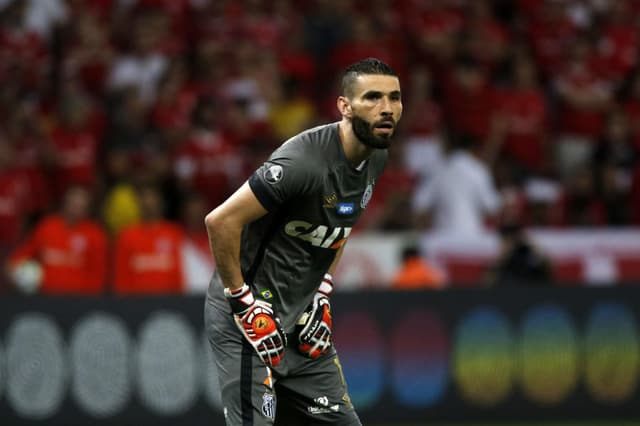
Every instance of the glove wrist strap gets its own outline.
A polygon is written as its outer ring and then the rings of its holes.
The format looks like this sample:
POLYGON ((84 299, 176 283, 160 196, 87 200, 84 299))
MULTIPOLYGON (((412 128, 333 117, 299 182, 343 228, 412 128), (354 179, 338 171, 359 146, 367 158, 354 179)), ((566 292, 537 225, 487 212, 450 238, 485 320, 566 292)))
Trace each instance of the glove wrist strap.
POLYGON ((332 278, 331 274, 326 273, 318 289, 318 292, 328 296, 332 293, 333 289, 333 285, 332 278))
POLYGON ((256 302, 250 287, 244 282, 243 286, 237 289, 233 289, 225 288, 224 293, 228 300, 232 310, 236 314, 243 312, 256 302))

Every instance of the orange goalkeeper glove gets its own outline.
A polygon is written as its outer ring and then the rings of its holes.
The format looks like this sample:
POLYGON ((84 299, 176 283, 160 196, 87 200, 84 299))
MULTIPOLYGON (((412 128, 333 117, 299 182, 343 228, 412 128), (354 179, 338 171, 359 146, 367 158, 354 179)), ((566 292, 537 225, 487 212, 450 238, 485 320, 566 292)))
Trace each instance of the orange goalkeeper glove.
POLYGON ((332 276, 326 273, 320 286, 307 310, 301 316, 297 323, 301 329, 298 335, 299 343, 298 349, 303 354, 313 359, 315 359, 328 352, 332 344, 331 337, 332 317, 331 317, 329 297, 333 290, 332 276))
POLYGON ((271 366, 277 366, 283 358, 287 342, 286 335, 280 324, 280 320, 276 317, 271 304, 261 300, 256 300, 249 286, 245 283, 241 288, 233 290, 225 288, 224 292, 230 304, 236 325, 244 337, 252 346, 264 364, 271 366))

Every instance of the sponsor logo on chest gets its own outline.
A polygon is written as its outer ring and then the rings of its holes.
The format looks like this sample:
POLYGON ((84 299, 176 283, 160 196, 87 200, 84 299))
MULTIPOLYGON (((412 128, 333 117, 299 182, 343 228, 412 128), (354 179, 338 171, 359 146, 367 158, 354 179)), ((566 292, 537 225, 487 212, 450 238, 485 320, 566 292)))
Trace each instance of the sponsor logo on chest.
POLYGON ((312 245, 316 247, 336 249, 340 248, 344 243, 348 237, 351 231, 352 227, 336 227, 332 228, 322 225, 315 225, 305 221, 299 220, 289 221, 285 226, 285 233, 290 236, 298 238, 308 242, 312 245))

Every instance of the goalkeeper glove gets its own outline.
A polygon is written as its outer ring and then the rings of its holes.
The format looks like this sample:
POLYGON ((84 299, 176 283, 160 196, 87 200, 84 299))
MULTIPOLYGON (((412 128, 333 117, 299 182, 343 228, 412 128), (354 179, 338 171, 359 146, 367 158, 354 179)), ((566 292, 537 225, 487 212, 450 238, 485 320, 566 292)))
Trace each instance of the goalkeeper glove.
POLYGON ((280 320, 275 315, 271 304, 261 300, 256 300, 249 286, 245 283, 241 288, 233 290, 225 288, 224 292, 230 304, 235 322, 243 336, 252 346, 263 363, 269 366, 277 366, 283 358, 287 341, 286 336, 280 324, 280 320))
POLYGON ((315 295, 312 302, 307 309, 301 316, 297 323, 301 329, 298 335, 299 343, 298 349, 303 354, 313 359, 315 359, 328 352, 331 345, 331 336, 332 318, 331 318, 329 297, 333 290, 332 276, 329 274, 325 274, 324 278, 315 295))

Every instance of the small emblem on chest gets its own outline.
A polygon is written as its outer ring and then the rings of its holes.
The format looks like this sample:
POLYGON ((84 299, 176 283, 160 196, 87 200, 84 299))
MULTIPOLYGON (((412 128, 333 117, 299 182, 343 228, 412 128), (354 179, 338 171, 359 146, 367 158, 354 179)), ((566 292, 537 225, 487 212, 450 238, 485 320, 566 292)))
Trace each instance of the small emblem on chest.
POLYGON ((366 188, 362 198, 361 201, 360 205, 362 209, 365 209, 370 201, 373 193, 373 184, 369 183, 366 188))
POLYGON ((335 193, 330 195, 324 196, 324 200, 323 207, 326 208, 335 208, 337 205, 338 198, 336 194, 335 193))

